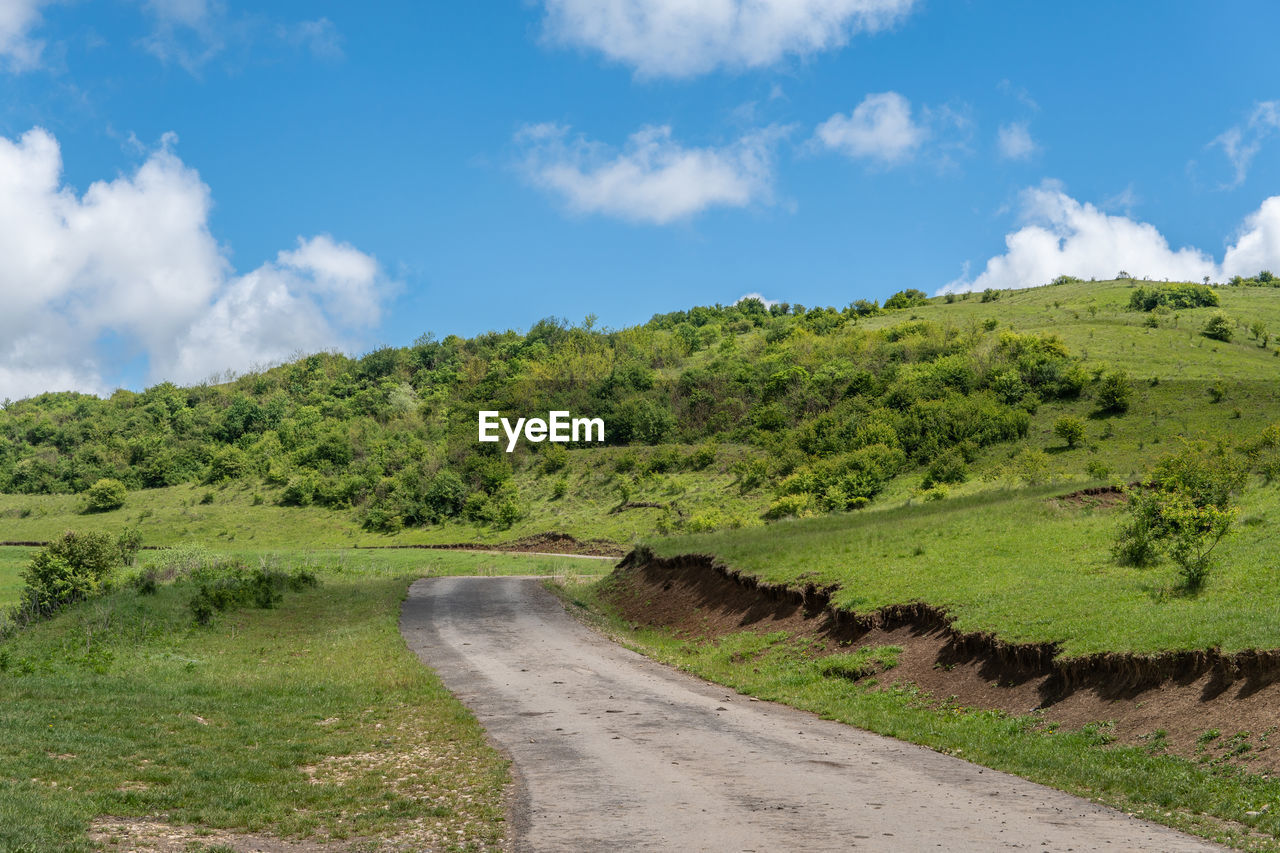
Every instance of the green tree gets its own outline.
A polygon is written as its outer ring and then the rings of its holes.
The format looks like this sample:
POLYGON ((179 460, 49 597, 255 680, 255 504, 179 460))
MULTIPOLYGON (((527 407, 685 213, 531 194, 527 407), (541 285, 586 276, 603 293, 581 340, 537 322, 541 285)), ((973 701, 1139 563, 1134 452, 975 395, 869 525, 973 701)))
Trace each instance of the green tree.
POLYGON ((1074 448, 1084 436, 1085 430, 1084 422, 1070 415, 1061 417, 1055 422, 1054 431, 1057 436, 1064 440, 1069 448, 1074 448))
POLYGON ((1147 485, 1131 492, 1128 518, 1118 533, 1113 552, 1119 562, 1143 567, 1157 562, 1162 551, 1177 564, 1183 588, 1193 591, 1201 587, 1212 568, 1212 554, 1219 542, 1228 534, 1237 514, 1232 498, 1244 487, 1248 470, 1236 456, 1198 446, 1190 446, 1161 460, 1152 471, 1147 485))
POLYGON ((119 480, 108 478, 98 479, 86 492, 86 511, 92 513, 109 511, 121 508, 125 503, 127 491, 126 486, 119 480))
POLYGON ((1225 342, 1230 342, 1232 338, 1234 329, 1234 323, 1225 313, 1219 312, 1210 317, 1203 328, 1201 334, 1208 338, 1225 342))
POLYGON ((1114 370, 1104 375, 1100 383, 1096 398, 1099 406, 1099 410, 1105 413, 1122 413, 1128 410, 1132 393, 1128 375, 1123 370, 1114 370))

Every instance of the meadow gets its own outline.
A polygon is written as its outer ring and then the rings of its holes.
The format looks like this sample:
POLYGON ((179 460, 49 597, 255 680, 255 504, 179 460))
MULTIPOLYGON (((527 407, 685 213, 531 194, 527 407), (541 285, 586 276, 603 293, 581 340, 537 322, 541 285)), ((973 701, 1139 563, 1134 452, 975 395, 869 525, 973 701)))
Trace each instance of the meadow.
POLYGON ((317 575, 319 586, 285 594, 277 607, 229 609, 206 627, 196 626, 189 608, 193 582, 180 576, 148 595, 123 582, 107 595, 72 606, 54 619, 31 625, 0 643, 0 730, 0 849, 12 851, 75 851, 95 849, 91 836, 106 841, 103 818, 127 825, 132 818, 159 820, 196 846, 213 831, 341 840, 373 846, 385 841, 455 850, 499 850, 504 833, 506 764, 487 743, 480 725, 405 648, 396 624, 407 585, 419 576, 451 574, 597 574, 607 562, 565 558, 424 552, 359 554, 246 554, 284 572, 304 569, 317 575))

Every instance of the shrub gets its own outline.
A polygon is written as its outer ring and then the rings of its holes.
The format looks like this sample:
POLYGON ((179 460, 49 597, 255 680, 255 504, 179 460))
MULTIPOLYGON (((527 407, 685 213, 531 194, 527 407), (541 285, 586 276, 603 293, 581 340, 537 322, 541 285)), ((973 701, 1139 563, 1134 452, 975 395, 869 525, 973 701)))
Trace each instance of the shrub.
POLYGON ((1101 378, 1096 397, 1098 405, 1100 411, 1106 413, 1122 413, 1128 410, 1132 393, 1127 373, 1121 370, 1115 370, 1107 373, 1101 378))
POLYGON ((560 499, 567 494, 568 488, 568 479, 562 476, 553 483, 552 492, 552 498, 556 500, 560 499))
POLYGON ((1248 469, 1234 456, 1196 446, 1190 446, 1161 460, 1154 468, 1146 486, 1131 493, 1128 519, 1118 532, 1113 552, 1120 562, 1142 567, 1156 562, 1162 550, 1178 565, 1183 587, 1189 590, 1200 589, 1211 569, 1213 550, 1229 531, 1237 514, 1232 498, 1245 484, 1248 469))
POLYGON ((684 461, 684 465, 687 469, 700 471, 705 469, 715 462, 717 451, 716 445, 708 443, 700 446, 688 455, 684 461))
POLYGON ((938 484, 956 484, 963 483, 969 476, 964 458, 958 450, 949 449, 934 459, 927 469, 923 480, 922 487, 927 490, 938 484))
POLYGON ((127 490, 125 484, 118 480, 109 478, 104 478, 96 481, 88 490, 86 494, 86 511, 91 513, 111 511, 123 507, 126 499, 127 490))
POLYGON ((1070 416, 1062 416, 1055 422, 1054 429, 1055 434, 1065 442, 1069 448, 1074 448, 1084 436, 1085 430, 1084 423, 1077 418, 1070 416))
POLYGON ((250 606, 266 609, 277 607, 282 601, 284 589, 296 592, 319 585, 315 574, 304 569, 288 573, 263 566, 250 571, 243 563, 224 564, 201 573, 197 580, 197 591, 187 605, 198 625, 209 625, 215 614, 235 607, 250 606))
POLYGON ((924 292, 914 288, 910 288, 898 292, 885 301, 883 308, 889 310, 908 308, 926 304, 929 296, 924 292))
POLYGON ((1088 476, 1096 480, 1104 480, 1108 479, 1111 473, 1110 468, 1097 458, 1093 458, 1088 461, 1085 469, 1088 476))
POLYGON ((119 545, 107 534, 99 532, 79 533, 68 531, 62 538, 54 541, 36 554, 21 575, 24 585, 21 594, 19 611, 27 620, 51 615, 67 605, 90 597, 98 593, 111 572, 121 564, 119 545))
POLYGON ((1160 307, 1166 307, 1174 309, 1192 309, 1200 307, 1215 307, 1219 305, 1218 295, 1206 285, 1189 283, 1147 287, 1138 287, 1130 294, 1129 310, 1144 311, 1152 311, 1160 307))
POLYGON ((1231 342, 1235 325, 1225 313, 1220 312, 1210 317, 1200 333, 1208 338, 1225 342, 1231 342))
POLYGON ((993 302, 999 300, 1000 296, 1000 291, 992 288, 988 288, 983 291, 980 302, 984 303, 993 302))
POLYGON ((812 514, 812 500, 809 495, 801 494, 784 495, 774 500, 764 513, 763 518, 771 520, 792 517, 797 518, 812 514))
POLYGON ((568 464, 568 451, 560 444, 552 444, 548 443, 542 451, 541 471, 545 474, 553 474, 563 469, 568 464))

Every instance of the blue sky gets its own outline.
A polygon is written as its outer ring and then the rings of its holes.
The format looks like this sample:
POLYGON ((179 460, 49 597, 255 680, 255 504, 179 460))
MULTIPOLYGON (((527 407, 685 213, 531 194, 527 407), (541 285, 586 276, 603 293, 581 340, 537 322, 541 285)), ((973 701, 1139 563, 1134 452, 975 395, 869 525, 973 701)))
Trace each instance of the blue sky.
POLYGON ((1218 279, 1280 263, 1279 100, 1273 41, 1280 10, 1271 2, 1031 3, 923 0, 707 0, 490 0, 484 3, 215 2, 208 0, 0 0, 0 252, 11 259, 0 280, 9 309, 0 319, 0 399, 71 387, 101 393, 166 380, 191 381, 331 346, 353 352, 435 334, 527 327, 548 314, 620 327, 662 312, 759 293, 770 299, 837 306, 911 287, 929 290, 1037 285, 1060 273, 1218 279))

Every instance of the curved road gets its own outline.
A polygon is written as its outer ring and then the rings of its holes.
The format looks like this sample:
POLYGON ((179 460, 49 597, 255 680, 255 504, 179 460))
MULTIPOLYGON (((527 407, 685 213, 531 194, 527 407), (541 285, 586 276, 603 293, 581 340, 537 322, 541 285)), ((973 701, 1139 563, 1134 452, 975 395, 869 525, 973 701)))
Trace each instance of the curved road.
POLYGON ((518 851, 824 851, 867 850, 890 851, 1210 851, 1219 847, 1021 779, 779 705, 754 701, 660 665, 610 642, 573 619, 537 579, 513 577, 427 578, 413 583, 401 615, 401 630, 409 646, 479 718, 491 736, 513 759, 516 778, 513 843, 518 851))

